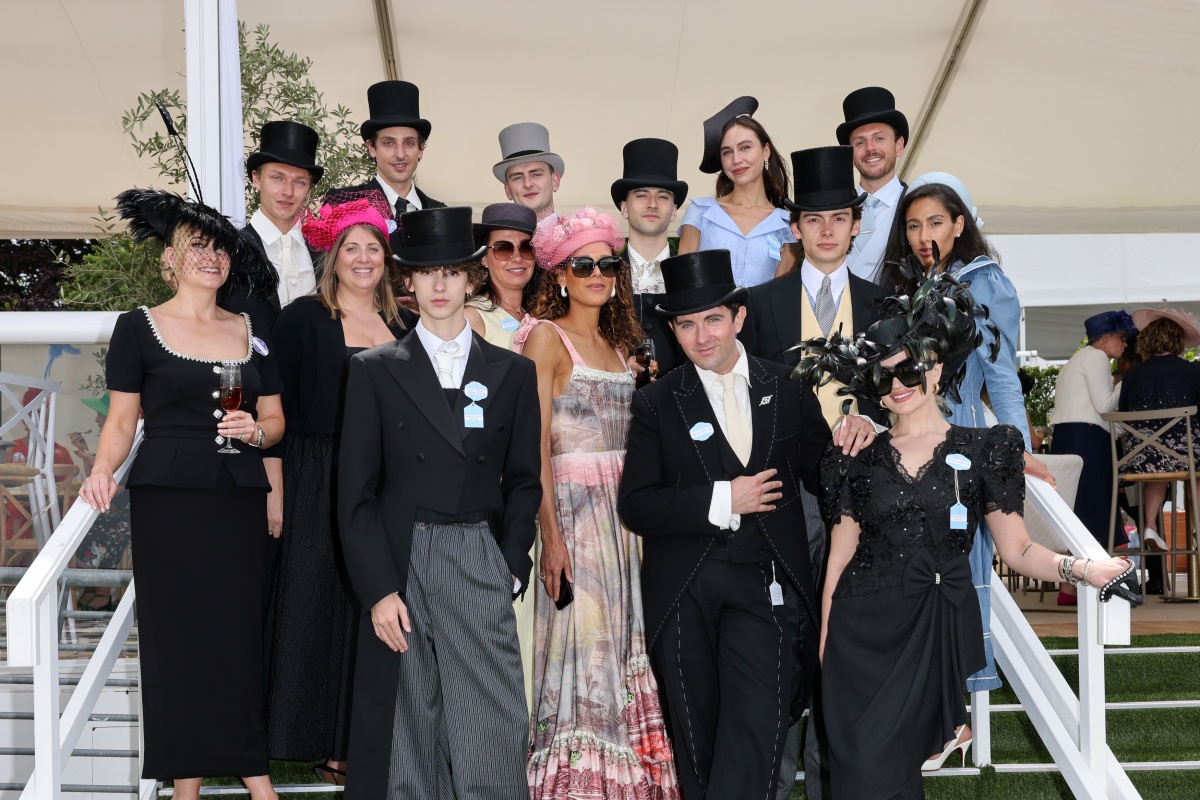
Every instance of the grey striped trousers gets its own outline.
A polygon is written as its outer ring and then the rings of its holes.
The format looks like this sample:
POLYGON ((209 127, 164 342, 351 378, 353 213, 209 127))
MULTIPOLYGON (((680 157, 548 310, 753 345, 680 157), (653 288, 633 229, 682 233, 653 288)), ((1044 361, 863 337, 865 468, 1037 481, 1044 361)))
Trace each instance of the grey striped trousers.
POLYGON ((407 635, 409 650, 400 656, 387 800, 529 800, 524 765, 528 747, 528 713, 523 688, 522 667, 512 606, 512 576, 487 524, 436 524, 416 522, 405 598, 413 631, 407 635))

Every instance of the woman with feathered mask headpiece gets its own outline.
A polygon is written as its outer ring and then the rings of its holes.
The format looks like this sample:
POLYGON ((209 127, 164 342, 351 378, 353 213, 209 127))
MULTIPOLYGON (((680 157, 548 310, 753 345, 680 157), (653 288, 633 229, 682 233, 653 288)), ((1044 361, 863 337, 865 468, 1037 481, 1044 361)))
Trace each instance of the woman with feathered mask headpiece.
POLYGON ((128 476, 142 678, 143 779, 174 779, 176 798, 198 799, 202 775, 241 777, 254 800, 273 800, 265 732, 262 630, 266 560, 268 483, 261 450, 278 442, 284 431, 279 379, 267 332, 253 329, 249 315, 232 314, 217 306, 217 291, 228 282, 252 296, 267 297, 276 290, 277 273, 217 210, 160 190, 129 190, 118 196, 117 209, 137 240, 162 244, 162 276, 176 294, 162 305, 126 312, 116 321, 107 355, 108 418, 101 435, 94 466, 79 495, 94 508, 107 510, 117 489, 113 474, 131 451, 140 413, 144 414, 144 438, 128 476))
POLYGON ((823 514, 833 524, 822 605, 822 704, 833 795, 857 799, 924 798, 921 773, 931 751, 934 770, 956 751, 965 754, 971 740, 963 697, 965 678, 985 662, 981 614, 968 557, 981 522, 988 522, 1001 557, 1014 570, 1042 580, 1066 580, 1101 587, 1101 599, 1136 588, 1131 565, 1121 559, 1084 560, 1057 554, 1031 542, 1022 519, 1024 497, 1022 434, 1008 424, 986 429, 951 425, 935 401, 959 393, 966 359, 977 351, 989 325, 964 285, 945 275, 924 280, 909 294, 888 298, 875 325, 851 341, 836 334, 802 344, 806 354, 797 368, 798 376, 816 384, 836 377, 847 385, 843 392, 876 397, 896 418, 895 424, 854 459, 831 447, 822 462, 823 514))

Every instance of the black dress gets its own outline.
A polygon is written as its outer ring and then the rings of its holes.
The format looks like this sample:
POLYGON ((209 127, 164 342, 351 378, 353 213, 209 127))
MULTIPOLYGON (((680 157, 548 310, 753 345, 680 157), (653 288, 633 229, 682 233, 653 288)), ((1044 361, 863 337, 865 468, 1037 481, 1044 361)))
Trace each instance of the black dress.
MULTIPOLYGON (((282 535, 268 544, 268 589, 266 629, 268 750, 272 758, 291 760, 346 759, 359 608, 348 583, 337 534, 334 491, 345 387, 350 356, 367 348, 347 347, 340 318, 335 318, 313 295, 295 300, 283 309, 271 334, 278 357, 287 430, 283 442, 265 455, 283 458, 284 503, 282 535)), ((400 339, 415 325, 416 316, 401 308, 403 327, 391 327, 393 335, 400 339)))
MULTIPOLYGON (((1130 368, 1123 379, 1119 411, 1142 411, 1193 406, 1200 405, 1200 363, 1190 362, 1173 355, 1155 355, 1130 368)), ((1152 448, 1144 448, 1121 468, 1123 473, 1175 472, 1188 470, 1187 463, 1152 448)), ((1161 443, 1183 454, 1188 453, 1187 428, 1181 420, 1160 436, 1161 443)), ((1151 434, 1164 425, 1166 419, 1151 419, 1129 424, 1133 428, 1151 434)), ((1193 459, 1200 463, 1200 430, 1194 417, 1192 424, 1193 459)), ((1127 453, 1140 442, 1126 433, 1122 438, 1122 445, 1127 453)))
MULTIPOLYGON (((254 776, 268 774, 262 670, 263 576, 267 538, 266 497, 269 487, 259 449, 237 442, 238 454, 217 454, 219 360, 200 360, 171 350, 160 337, 147 308, 122 314, 115 325, 107 358, 107 385, 111 391, 139 393, 144 417, 144 438, 126 484, 130 494, 131 529, 140 649, 143 740, 143 778, 160 780, 204 776, 254 776)), ((269 345, 245 317, 250 344, 241 364, 244 409, 253 413, 259 396, 279 394, 279 382, 269 345)))
POLYGON ((981 517, 988 512, 1022 513, 1024 500, 1023 439, 1014 427, 1003 425, 988 429, 953 428, 914 478, 906 473, 886 432, 856 458, 843 457, 840 449, 830 447, 822 464, 826 515, 835 523, 843 515, 858 522, 862 530, 857 550, 838 581, 830 611, 822 676, 822 698, 830 754, 833 797, 840 799, 924 798, 921 764, 953 737, 956 727, 967 722, 964 700, 965 679, 985 664, 980 612, 968 558, 981 517), (958 497, 967 510, 965 529, 950 529, 950 509, 956 503, 955 472, 945 461, 952 453, 966 456, 971 465, 958 473, 958 497))

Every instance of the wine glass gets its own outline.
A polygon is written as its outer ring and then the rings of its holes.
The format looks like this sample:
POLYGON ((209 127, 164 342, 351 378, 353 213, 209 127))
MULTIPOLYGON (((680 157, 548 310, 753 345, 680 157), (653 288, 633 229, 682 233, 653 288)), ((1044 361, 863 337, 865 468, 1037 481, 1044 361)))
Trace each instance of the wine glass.
POLYGON ((640 388, 649 384, 657 376, 658 370, 654 342, 650 337, 642 339, 635 351, 635 362, 644 369, 635 376, 635 387, 640 388))
MULTIPOLYGON (((227 413, 238 409, 242 401, 242 386, 240 364, 222 363, 220 370, 220 385, 218 397, 221 409, 227 413)), ((216 452, 224 454, 236 454, 241 452, 232 445, 232 437, 219 437, 219 443, 224 444, 216 452)))

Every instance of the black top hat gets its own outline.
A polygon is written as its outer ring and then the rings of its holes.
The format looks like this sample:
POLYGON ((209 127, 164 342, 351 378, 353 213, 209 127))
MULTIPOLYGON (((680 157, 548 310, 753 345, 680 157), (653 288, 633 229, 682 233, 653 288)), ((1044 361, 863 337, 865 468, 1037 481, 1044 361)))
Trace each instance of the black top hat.
POLYGON ((744 302, 747 293, 745 288, 737 286, 734 281, 730 254, 728 250, 717 249, 694 252, 665 259, 661 264, 666 293, 663 301, 654 308, 658 314, 670 318, 700 312, 735 301, 744 302))
POLYGON ((416 85, 406 81, 382 81, 370 86, 367 93, 370 117, 361 127, 361 133, 365 141, 372 139, 379 130, 391 127, 410 127, 417 131, 422 139, 428 138, 431 130, 431 123, 420 118, 419 105, 419 90, 416 85))
POLYGON ((443 207, 412 211, 401 215, 400 222, 403 238, 403 256, 394 256, 395 261, 402 266, 415 269, 457 265, 479 260, 486 249, 475 245, 472 227, 472 211, 470 207, 443 207))
POLYGON ((247 176, 265 163, 280 163, 309 171, 314 183, 321 181, 324 170, 315 163, 319 139, 317 132, 308 126, 292 121, 272 121, 263 125, 260 135, 259 150, 248 157, 246 163, 247 176))
POLYGON ((678 148, 672 142, 655 138, 641 138, 627 143, 623 149, 623 177, 612 184, 610 192, 614 203, 618 208, 631 190, 647 187, 662 188, 674 193, 676 206, 682 206, 687 196, 688 184, 677 179, 678 148))
POLYGON ((871 122, 883 122, 892 126, 898 138, 903 138, 907 144, 909 136, 908 122, 904 114, 896 110, 894 95, 888 90, 881 87, 866 87, 850 93, 843 101, 844 122, 837 127, 836 136, 840 144, 848 146, 851 133, 857 128, 871 122))
POLYGON ((847 146, 827 146, 791 152, 791 157, 795 182, 795 203, 784 198, 783 205, 791 211, 829 211, 857 206, 864 202, 867 193, 859 193, 854 181, 853 150, 847 146))
POLYGON ((722 130, 728 121, 739 116, 751 116, 757 109, 759 104, 756 98, 749 96, 743 96, 736 99, 716 114, 703 122, 704 139, 704 149, 701 163, 699 168, 702 173, 715 174, 721 171, 720 146, 722 130))
POLYGON ((500 230, 514 230, 533 235, 537 227, 536 213, 531 209, 519 204, 506 202, 488 205, 482 212, 481 222, 473 225, 475 244, 484 247, 491 231, 500 230))

